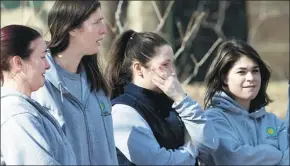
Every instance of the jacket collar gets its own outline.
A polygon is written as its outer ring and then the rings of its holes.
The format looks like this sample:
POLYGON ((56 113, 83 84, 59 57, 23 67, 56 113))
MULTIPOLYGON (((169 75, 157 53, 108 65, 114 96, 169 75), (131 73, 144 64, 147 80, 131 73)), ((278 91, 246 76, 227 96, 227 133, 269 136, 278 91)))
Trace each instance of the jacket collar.
POLYGON ((132 83, 127 83, 127 84, 124 88, 124 93, 127 93, 134 96, 144 104, 150 107, 155 111, 163 118, 165 118, 169 116, 169 112, 173 109, 172 107, 173 101, 163 93, 160 93, 150 90, 140 87, 132 83))

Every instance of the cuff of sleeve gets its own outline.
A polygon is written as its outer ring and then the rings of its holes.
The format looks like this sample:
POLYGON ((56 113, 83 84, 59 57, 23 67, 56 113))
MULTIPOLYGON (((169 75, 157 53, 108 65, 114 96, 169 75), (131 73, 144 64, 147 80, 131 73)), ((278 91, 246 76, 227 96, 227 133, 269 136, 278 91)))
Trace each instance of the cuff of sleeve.
POLYGON ((195 100, 193 100, 190 96, 186 95, 186 97, 181 101, 177 103, 175 102, 173 103, 172 108, 174 109, 179 113, 186 108, 190 106, 192 106, 198 104, 195 100))
POLYGON ((191 98, 186 94, 185 98, 182 100, 178 102, 174 102, 172 106, 172 108, 176 109, 176 107, 178 107, 182 105, 184 103, 185 103, 188 98, 191 98))

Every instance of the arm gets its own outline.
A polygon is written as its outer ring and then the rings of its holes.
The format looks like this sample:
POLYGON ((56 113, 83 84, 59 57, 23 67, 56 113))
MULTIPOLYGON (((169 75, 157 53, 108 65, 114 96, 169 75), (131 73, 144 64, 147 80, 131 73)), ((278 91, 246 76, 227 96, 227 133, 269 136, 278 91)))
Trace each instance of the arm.
POLYGON ((273 116, 275 117, 277 126, 276 128, 279 129, 277 135, 278 133, 278 149, 283 153, 283 157, 280 162, 279 165, 289 165, 289 144, 288 137, 287 124, 284 123, 284 122, 274 115, 273 116))
POLYGON ((114 132, 115 142, 116 146, 126 157, 130 161, 137 165, 172 165, 170 164, 179 165, 184 164, 191 165, 195 165, 195 157, 197 156, 197 152, 193 146, 189 143, 186 145, 175 150, 166 150, 165 148, 161 148, 154 136, 152 131, 147 123, 137 111, 133 108, 129 106, 120 104, 117 104, 112 107, 112 111, 114 132))
POLYGON ((216 131, 218 131, 219 135, 219 141, 220 143, 217 151, 211 154, 216 165, 277 165, 280 161, 282 157, 283 153, 275 147, 267 144, 261 144, 257 146, 252 146, 245 144, 244 145, 240 142, 238 137, 235 133, 231 126, 223 116, 218 110, 210 110, 205 112, 206 117, 211 120, 212 120, 216 131))
POLYGON ((38 119, 34 116, 28 113, 22 113, 14 115, 12 118, 11 116, 4 124, 1 124, 1 153, 6 164, 9 165, 60 165, 54 158, 52 153, 51 148, 55 148, 50 146, 46 139, 46 134, 42 125, 38 119))
POLYGON ((194 145, 196 145, 201 153, 210 153, 216 150, 219 144, 218 137, 211 121, 206 119, 204 115, 203 114, 204 112, 200 105, 200 104, 193 100, 188 96, 186 96, 181 102, 177 103, 176 102, 173 104, 173 108, 178 112, 180 117, 184 123, 187 131, 194 145))
POLYGON ((182 87, 175 74, 171 73, 176 70, 171 68, 169 69, 165 69, 161 66, 153 69, 152 72, 152 76, 151 81, 158 87, 170 98, 174 101, 173 108, 178 112, 180 117, 184 123, 187 131, 192 141, 191 141, 198 149, 202 153, 210 153, 213 151, 215 151, 218 146, 219 142, 218 141, 216 132, 215 132, 211 121, 209 121, 205 118, 203 114, 203 110, 199 104, 186 95, 182 87))

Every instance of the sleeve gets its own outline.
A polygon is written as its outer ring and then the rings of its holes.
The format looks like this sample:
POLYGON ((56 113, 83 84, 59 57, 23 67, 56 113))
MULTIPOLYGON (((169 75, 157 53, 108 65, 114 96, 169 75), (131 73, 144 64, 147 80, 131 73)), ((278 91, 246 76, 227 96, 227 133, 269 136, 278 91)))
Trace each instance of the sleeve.
POLYGON ((179 103, 175 103, 174 102, 173 107, 179 115, 183 122, 184 122, 187 132, 191 139, 192 143, 196 146, 197 146, 199 152, 204 153, 210 153, 216 150, 219 144, 218 137, 214 128, 213 125, 212 121, 207 119, 204 115, 204 112, 200 105, 200 104, 193 100, 188 96, 184 99, 184 100, 179 103))
POLYGON ((273 146, 268 144, 261 144, 257 146, 251 146, 246 144, 242 145, 241 141, 240 141, 238 136, 235 132, 231 126, 223 117, 218 111, 206 111, 206 117, 212 120, 216 131, 218 131, 219 135, 219 141, 220 143, 218 149, 213 153, 211 155, 216 165, 278 165, 281 160, 283 153, 273 146))
POLYGON ((283 154, 282 160, 281 160, 279 165, 290 165, 289 160, 289 146, 288 135, 287 126, 284 122, 274 115, 276 119, 276 124, 278 124, 277 128, 279 129, 278 134, 278 148, 283 154))
POLYGON ((8 119, 5 123, 1 124, 1 155, 3 159, 7 165, 59 165, 59 163, 55 160, 51 149, 56 147, 51 147, 51 145, 47 142, 46 138, 46 134, 43 126, 37 117, 29 113, 21 113, 13 116, 8 119))
POLYGON ((194 165, 197 154, 197 150, 189 143, 183 146, 178 149, 172 150, 168 150, 165 148, 161 148, 154 136, 153 133, 148 124, 137 111, 133 108, 129 106, 121 104, 117 104, 112 107, 112 111, 114 132, 115 142, 116 146, 123 154, 126 158, 132 162, 137 165, 194 165))

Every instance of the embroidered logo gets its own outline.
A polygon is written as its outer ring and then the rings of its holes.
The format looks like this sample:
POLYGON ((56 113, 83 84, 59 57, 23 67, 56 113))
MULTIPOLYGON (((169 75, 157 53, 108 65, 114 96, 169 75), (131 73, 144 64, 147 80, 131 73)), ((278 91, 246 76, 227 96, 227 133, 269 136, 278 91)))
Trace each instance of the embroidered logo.
POLYGON ((275 137, 277 134, 276 129, 272 127, 267 127, 266 131, 269 137, 270 136, 275 137))
POLYGON ((105 104, 102 102, 101 101, 100 106, 100 107, 103 112, 105 108, 105 104))
POLYGON ((101 110, 101 115, 104 116, 111 115, 111 113, 109 109, 104 106, 106 105, 102 102, 101 101, 99 105, 101 110))

